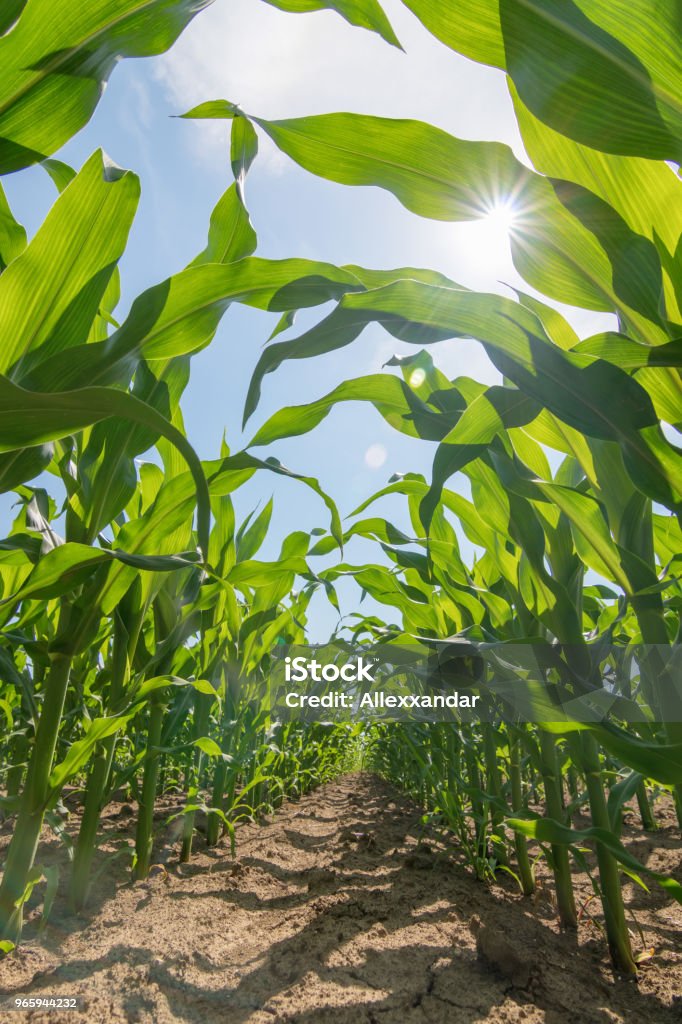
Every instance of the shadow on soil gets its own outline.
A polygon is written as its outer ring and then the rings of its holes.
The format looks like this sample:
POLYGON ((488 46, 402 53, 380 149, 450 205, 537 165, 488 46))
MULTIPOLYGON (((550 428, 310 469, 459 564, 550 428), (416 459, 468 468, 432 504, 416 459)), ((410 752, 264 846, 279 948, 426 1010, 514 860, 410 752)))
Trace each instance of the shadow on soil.
MULTIPOLYGON (((552 908, 545 899, 523 900, 510 887, 492 891, 476 881, 435 836, 424 833, 419 809, 380 779, 365 775, 348 776, 284 807, 264 829, 247 825, 239 834, 237 867, 226 850, 204 851, 166 890, 159 879, 133 903, 133 918, 159 899, 167 906, 168 927, 172 929, 175 909, 189 901, 198 918, 214 919, 216 900, 225 909, 214 926, 226 936, 223 956, 206 955, 199 940, 193 955, 160 958, 131 937, 131 945, 115 940, 101 957, 70 956, 52 970, 34 976, 32 995, 83 982, 113 964, 125 964, 145 982, 115 994, 128 1020, 156 1019, 156 990, 164 996, 175 1020, 295 1022, 299 1024, 409 1024, 416 1022, 542 1021, 555 1024, 613 1024, 614 1013, 628 1024, 679 1024, 680 1010, 631 983, 612 983, 604 966, 604 944, 596 928, 592 941, 557 931, 552 908), (517 989, 508 975, 478 958, 468 920, 476 913, 485 926, 505 936, 528 965, 529 984, 517 989), (255 949, 231 935, 231 922, 261 939, 255 949)), ((87 921, 110 911, 125 876, 121 867, 101 879, 87 921)), ((65 936, 83 927, 84 921, 60 917, 44 934, 42 943, 57 956, 65 936)), ((658 921, 646 927, 656 932, 657 953, 679 950, 679 933, 658 921)), ((653 847, 644 839, 633 839, 633 852, 644 859, 653 847)), ((652 906, 652 897, 643 892, 632 897, 632 907, 652 906)), ((665 842, 679 854, 682 844, 670 833, 665 842)))

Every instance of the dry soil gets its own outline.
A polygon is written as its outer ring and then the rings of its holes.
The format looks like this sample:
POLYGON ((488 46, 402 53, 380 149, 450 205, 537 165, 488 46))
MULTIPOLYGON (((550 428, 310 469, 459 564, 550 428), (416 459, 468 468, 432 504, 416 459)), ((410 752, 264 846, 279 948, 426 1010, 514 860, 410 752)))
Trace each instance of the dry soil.
MULTIPOLYGON (((84 1010, 67 1014, 0 1010, 0 1021, 166 1024, 171 1021, 242 1024, 616 1024, 680 1024, 682 1017, 682 907, 670 902, 654 883, 650 895, 628 882, 626 894, 636 950, 653 949, 636 984, 613 978, 588 877, 576 874, 576 891, 583 912, 578 936, 561 933, 543 867, 538 894, 522 899, 511 877, 492 889, 473 878, 452 847, 422 825, 422 811, 379 778, 354 773, 284 806, 271 820, 238 828, 236 859, 225 839, 217 849, 207 851, 200 839, 191 865, 177 865, 177 846, 168 842, 148 882, 130 884, 122 862, 109 862, 98 883, 86 918, 72 918, 58 900, 41 935, 30 921, 25 944, 0 964, 0 1004, 9 1005, 18 996, 79 996, 84 1010)), ((627 826, 624 837, 637 857, 682 879, 680 835, 669 817, 655 839, 627 826)), ((129 832, 131 808, 115 804, 106 809, 104 854, 129 832)), ((41 856, 60 860, 61 851, 48 841, 41 856)))

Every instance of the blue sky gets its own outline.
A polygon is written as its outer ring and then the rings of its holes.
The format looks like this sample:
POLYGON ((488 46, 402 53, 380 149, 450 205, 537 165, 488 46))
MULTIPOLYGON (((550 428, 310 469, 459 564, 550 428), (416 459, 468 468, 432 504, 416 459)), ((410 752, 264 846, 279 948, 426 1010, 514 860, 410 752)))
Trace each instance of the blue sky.
MULTIPOLYGON (((395 50, 373 34, 351 27, 332 12, 288 15, 257 0, 219 0, 196 18, 172 50, 159 58, 124 61, 115 71, 91 123, 57 155, 78 168, 97 146, 142 178, 142 200, 121 269, 123 293, 117 317, 120 321, 138 292, 182 268, 204 245, 211 208, 230 183, 227 124, 214 122, 188 122, 171 117, 206 99, 224 98, 237 102, 247 111, 271 118, 344 110, 429 121, 462 138, 495 139, 509 144, 523 156, 503 73, 467 61, 435 41, 398 0, 383 3, 406 52, 395 50)), ((375 188, 349 189, 309 176, 262 139, 261 150, 248 178, 247 201, 259 239, 258 255, 274 259, 294 256, 383 268, 413 266, 437 269, 464 285, 481 290, 507 291, 500 282, 520 283, 511 263, 505 231, 493 221, 457 225, 423 220, 405 211, 393 197, 375 188)), ((243 437, 241 430, 243 399, 261 348, 278 316, 234 306, 225 317, 212 345, 195 357, 183 407, 188 436, 203 458, 216 457, 224 430, 232 450, 241 448, 256 427, 280 406, 307 402, 327 392, 346 378, 379 371, 392 353, 414 351, 374 327, 349 348, 312 361, 299 361, 266 378, 261 405, 243 437)), ((317 477, 345 515, 397 472, 418 471, 428 475, 434 445, 397 434, 372 410, 356 403, 335 409, 314 433, 256 452, 275 455, 291 468, 317 477)), ((325 507, 303 487, 262 473, 235 497, 239 514, 275 495, 274 528, 262 555, 275 556, 282 538, 291 530, 328 525, 325 507)), ((42 169, 34 168, 4 180, 14 212, 33 234, 55 197, 54 187, 42 169)), ((449 376, 468 375, 489 383, 498 378, 480 346, 472 342, 453 341, 430 348, 435 361, 449 376)), ((337 617, 322 597, 310 609, 313 638, 325 640, 337 617)), ((569 316, 581 333, 591 333, 604 323, 603 316, 575 310, 569 316)), ((375 509, 400 524, 406 523, 401 502, 386 501, 375 509)), ((362 541, 353 541, 345 555, 353 563, 377 552, 362 541)), ((341 590, 343 612, 357 611, 357 591, 350 584, 341 590)), ((309 320, 302 317, 289 336, 295 337, 309 320)))

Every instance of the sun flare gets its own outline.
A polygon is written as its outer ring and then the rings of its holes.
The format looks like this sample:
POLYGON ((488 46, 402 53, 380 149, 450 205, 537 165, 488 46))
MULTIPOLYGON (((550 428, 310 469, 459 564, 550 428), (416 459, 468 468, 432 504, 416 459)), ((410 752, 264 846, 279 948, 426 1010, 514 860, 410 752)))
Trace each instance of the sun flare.
POLYGON ((510 200, 496 202, 486 213, 483 218, 484 224, 498 232, 503 232, 508 235, 514 226, 518 218, 518 213, 514 205, 510 200))
POLYGON ((492 274, 497 275, 504 272, 511 265, 510 242, 510 234, 518 219, 518 210, 513 202, 508 199, 493 202, 482 212, 480 217, 461 226, 469 268, 476 273, 492 274))

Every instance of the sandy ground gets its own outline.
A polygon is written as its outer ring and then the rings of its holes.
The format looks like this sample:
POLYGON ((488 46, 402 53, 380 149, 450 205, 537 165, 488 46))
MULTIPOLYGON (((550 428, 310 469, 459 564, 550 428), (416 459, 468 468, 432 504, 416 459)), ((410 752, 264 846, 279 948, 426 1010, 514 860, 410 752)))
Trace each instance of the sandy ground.
MULTIPOLYGON (((228 842, 209 852, 199 840, 192 864, 179 867, 174 853, 148 882, 129 884, 123 865, 114 864, 102 875, 86 919, 73 919, 58 902, 42 936, 29 924, 26 944, 0 964, 0 1005, 8 1006, 16 996, 80 996, 82 1012, 0 1011, 0 1021, 67 1022, 229 1022, 233 1024, 516 1024, 650 1024, 682 1022, 682 909, 654 888, 649 895, 629 883, 626 890, 636 948, 652 947, 655 955, 641 968, 639 984, 613 980, 600 930, 588 915, 598 916, 597 901, 588 902, 577 938, 559 932, 549 887, 542 885, 535 898, 522 899, 511 880, 494 890, 474 880, 456 856, 420 824, 421 811, 384 782, 367 774, 348 775, 281 809, 273 820, 239 828, 236 860, 231 857, 228 842)), ((633 829, 630 846, 641 859, 681 876, 682 845, 671 821, 654 840, 633 829)), ((112 839, 126 832, 130 807, 109 807, 106 822, 112 839)), ((586 876, 575 876, 579 903, 588 901, 592 889, 586 876)))

